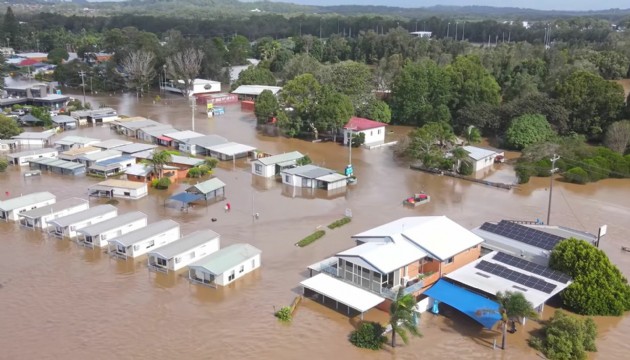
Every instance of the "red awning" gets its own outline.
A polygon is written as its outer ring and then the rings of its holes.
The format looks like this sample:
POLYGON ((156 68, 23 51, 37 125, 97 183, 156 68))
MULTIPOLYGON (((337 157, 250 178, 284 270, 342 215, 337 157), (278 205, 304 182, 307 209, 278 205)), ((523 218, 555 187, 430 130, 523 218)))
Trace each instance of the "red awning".
POLYGON ((29 58, 22 60, 19 64, 19 66, 31 66, 40 62, 40 61, 30 58, 29 58))
POLYGON ((170 138, 166 136, 159 136, 158 139, 161 140, 169 142, 173 140, 173 139, 170 138))

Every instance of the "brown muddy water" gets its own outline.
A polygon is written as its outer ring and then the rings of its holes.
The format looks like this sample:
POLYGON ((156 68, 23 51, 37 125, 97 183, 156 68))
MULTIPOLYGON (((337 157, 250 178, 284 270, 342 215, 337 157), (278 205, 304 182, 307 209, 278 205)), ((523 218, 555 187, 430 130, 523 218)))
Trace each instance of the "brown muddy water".
MULTIPOLYGON (((207 227, 221 234, 222 247, 237 242, 248 242, 262 249, 262 268, 225 288, 215 289, 189 285, 185 277, 148 273, 145 259, 123 262, 109 258, 102 252, 84 249, 69 241, 52 239, 38 232, 25 230, 12 223, 0 223, 0 359, 149 359, 156 358, 195 359, 403 359, 429 358, 529 359, 539 357, 524 341, 536 324, 532 321, 508 339, 509 351, 492 350, 492 341, 501 337, 497 331, 482 330, 472 321, 456 313, 446 317, 423 314, 421 326, 424 337, 391 350, 390 346, 379 352, 364 351, 353 347, 346 338, 357 321, 306 299, 299 307, 290 326, 281 324, 273 316, 274 309, 289 304, 300 291, 298 283, 306 277, 306 266, 353 245, 350 235, 403 216, 446 215, 470 229, 486 221, 546 218, 549 179, 533 179, 530 184, 506 191, 460 180, 416 172, 393 160, 391 149, 353 149, 352 158, 359 182, 340 195, 301 194, 279 184, 253 179, 246 162, 223 162, 215 174, 227 184, 227 195, 233 210, 225 215, 220 204, 196 207, 186 214, 174 204, 163 204, 167 196, 184 188, 183 182, 165 192, 151 190, 150 195, 138 201, 120 201, 119 212, 138 210, 147 213, 151 222, 168 217, 180 223, 184 234, 207 227), (343 216, 345 209, 352 209, 353 221, 304 249, 295 247, 294 243, 318 228, 343 216), (429 204, 413 209, 402 208, 401 201, 406 195, 423 189, 433 197, 429 204), (261 215, 254 223, 251 216, 255 211, 261 215)), ((552 223, 595 233, 601 224, 608 224, 608 234, 602 241, 602 247, 625 274, 630 276, 630 254, 620 252, 621 245, 630 245, 627 238, 630 215, 630 180, 608 180, 581 186, 555 181, 552 223)), ((196 114, 196 130, 203 133, 215 133, 273 154, 296 149, 310 156, 317 164, 340 170, 349 162, 347 149, 332 143, 316 143, 257 135, 253 116, 228 105, 224 116, 208 119, 201 113, 196 114)), ((13 167, 0 176, 0 195, 9 190, 12 195, 44 190, 54 192, 59 199, 75 196, 86 198, 87 187, 98 179, 61 176, 45 173, 40 177, 22 178, 23 169, 13 167)), ((182 98, 168 97, 165 105, 125 95, 90 97, 91 103, 112 106, 122 114, 145 116, 189 130, 191 112, 182 98)), ((598 359, 625 358, 629 351, 630 316, 599 320, 598 359)), ((104 138, 117 137, 106 127, 91 127, 65 133, 104 138)), ((491 180, 513 182, 513 174, 506 164, 487 175, 491 180)), ((373 309, 365 318, 385 322, 388 315, 373 309)), ((392 127, 395 134, 404 134, 409 129, 392 127)), ((554 310, 548 306, 544 315, 548 317, 554 310)))

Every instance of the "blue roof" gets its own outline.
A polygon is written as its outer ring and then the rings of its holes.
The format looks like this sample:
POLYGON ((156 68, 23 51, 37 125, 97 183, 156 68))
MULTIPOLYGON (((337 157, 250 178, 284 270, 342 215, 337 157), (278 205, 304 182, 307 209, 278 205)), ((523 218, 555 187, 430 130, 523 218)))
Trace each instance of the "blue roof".
POLYGON ((169 199, 179 201, 185 204, 187 204, 204 198, 203 197, 202 195, 191 193, 183 192, 181 193, 180 193, 170 197, 169 199))
POLYGON ((96 162, 97 165, 106 166, 112 164, 120 163, 125 161, 134 160, 134 158, 130 156, 120 156, 115 158, 114 158, 96 162))
POLYGON ((501 320, 500 305, 494 301, 463 288, 457 286, 443 279, 441 279, 430 288, 423 293, 423 294, 441 302, 443 302, 470 317, 485 327, 490 329, 495 325, 497 321, 501 320))

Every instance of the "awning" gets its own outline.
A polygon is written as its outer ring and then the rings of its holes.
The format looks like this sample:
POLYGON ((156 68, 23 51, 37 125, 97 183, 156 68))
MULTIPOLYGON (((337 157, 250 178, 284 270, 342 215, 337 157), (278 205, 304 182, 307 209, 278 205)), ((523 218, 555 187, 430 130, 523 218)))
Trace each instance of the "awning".
POLYGON ((311 278, 305 280, 300 283, 303 287, 321 294, 358 311, 362 313, 375 307, 384 301, 384 298, 372 293, 341 281, 324 274, 319 274, 311 278))
POLYGON ((180 193, 170 197, 169 199, 179 201, 185 204, 187 204, 198 200, 203 199, 203 196, 196 194, 195 194, 184 192, 180 193))
POLYGON ((157 138, 160 140, 169 142, 173 140, 173 139, 170 138, 166 136, 158 136, 157 138))
POLYGON ((423 293, 424 294, 436 300, 443 302, 470 317, 487 328, 491 329, 501 318, 499 311, 500 307, 499 304, 487 298, 455 285, 445 280, 441 279, 434 285, 423 293))

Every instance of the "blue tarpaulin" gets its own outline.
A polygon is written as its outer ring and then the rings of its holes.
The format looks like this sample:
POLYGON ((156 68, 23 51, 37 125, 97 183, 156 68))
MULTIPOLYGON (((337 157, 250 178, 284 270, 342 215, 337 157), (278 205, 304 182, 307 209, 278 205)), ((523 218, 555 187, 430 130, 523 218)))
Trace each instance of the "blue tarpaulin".
POLYGON ((423 294, 441 302, 443 302, 470 317, 485 327, 490 329, 495 325, 497 321, 501 320, 501 316, 499 312, 500 306, 499 304, 489 299, 441 279, 423 294))
POLYGON ((190 203, 204 198, 203 197, 202 195, 195 194, 191 193, 183 192, 181 193, 180 193, 170 197, 169 199, 179 201, 185 204, 189 204, 190 203))

